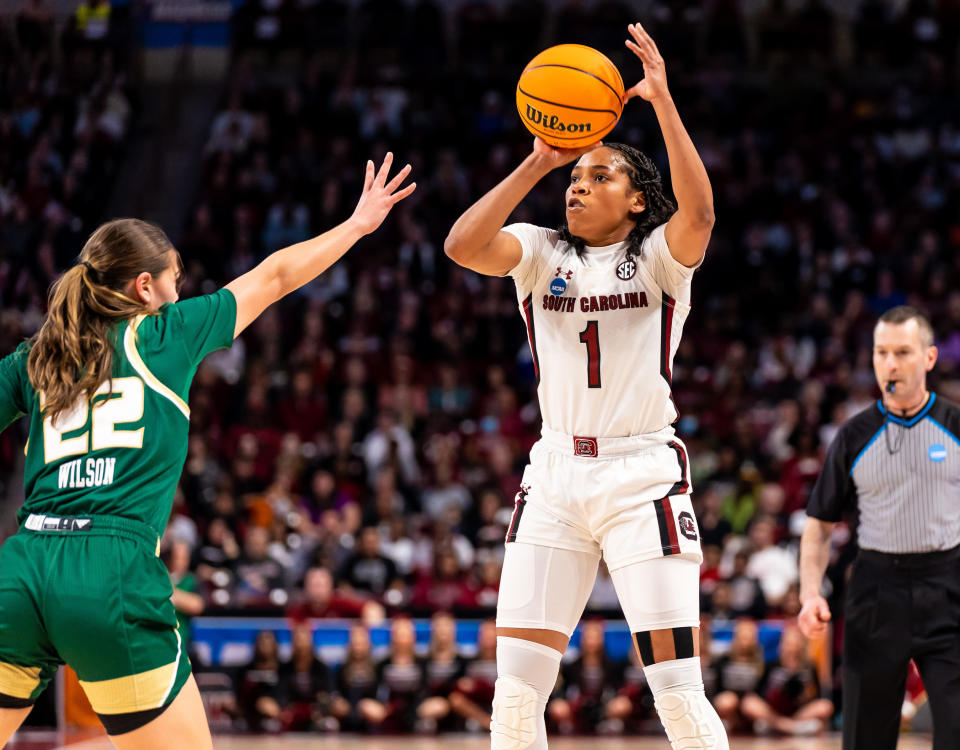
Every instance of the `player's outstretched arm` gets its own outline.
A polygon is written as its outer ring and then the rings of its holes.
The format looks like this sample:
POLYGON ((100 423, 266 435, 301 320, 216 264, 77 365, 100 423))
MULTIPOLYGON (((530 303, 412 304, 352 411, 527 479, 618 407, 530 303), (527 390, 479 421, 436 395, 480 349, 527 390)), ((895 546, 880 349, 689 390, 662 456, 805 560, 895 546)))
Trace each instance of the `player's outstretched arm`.
POLYGON ((536 137, 533 151, 513 172, 469 208, 454 224, 444 242, 445 253, 458 264, 482 274, 501 276, 513 269, 521 259, 522 251, 519 240, 509 233, 501 231, 510 214, 539 180, 555 168, 572 161, 601 144, 597 143, 580 149, 556 149, 536 137))
POLYGON ((664 61, 654 41, 640 23, 627 26, 631 38, 624 43, 643 63, 644 79, 625 92, 624 102, 637 95, 652 104, 661 128, 668 154, 671 180, 679 209, 666 225, 665 233, 668 246, 673 257, 684 265, 693 266, 700 262, 706 250, 714 223, 713 194, 706 170, 681 120, 667 85, 664 61))
POLYGON ((388 183, 387 179, 394 156, 388 152, 380 169, 376 170, 372 161, 368 161, 362 194, 352 216, 341 224, 314 238, 276 251, 257 266, 227 285, 236 298, 237 305, 236 336, 258 317, 267 307, 310 281, 322 273, 334 263, 362 237, 378 228, 394 205, 411 194, 416 189, 416 182, 400 188, 412 168, 406 165, 388 183))
POLYGON ((800 597, 803 606, 797 620, 801 630, 808 638, 824 631, 831 616, 829 606, 820 593, 820 588, 829 560, 831 534, 835 524, 808 516, 801 538, 800 557, 800 597))

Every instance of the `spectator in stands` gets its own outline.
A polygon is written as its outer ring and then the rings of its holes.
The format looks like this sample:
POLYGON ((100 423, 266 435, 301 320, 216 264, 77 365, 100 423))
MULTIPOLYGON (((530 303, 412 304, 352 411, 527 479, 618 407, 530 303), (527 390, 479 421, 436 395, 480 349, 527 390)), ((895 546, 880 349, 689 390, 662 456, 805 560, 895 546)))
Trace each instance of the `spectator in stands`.
POLYGON ((467 580, 465 592, 458 603, 459 607, 468 610, 484 610, 491 611, 495 609, 499 590, 501 571, 501 560, 492 554, 486 553, 478 556, 478 563, 474 566, 473 575, 467 580))
POLYGON ((26 0, 16 15, 16 28, 18 45, 29 55, 33 56, 40 52, 49 52, 52 47, 55 21, 53 12, 46 0, 26 0))
POLYGON ((444 461, 434 466, 434 478, 430 485, 424 489, 422 496, 423 509, 429 518, 434 519, 442 518, 450 507, 457 509, 461 514, 466 513, 472 500, 468 491, 461 483, 455 481, 453 467, 449 461, 444 461))
POLYGON ((653 695, 649 688, 637 650, 631 646, 627 663, 623 670, 622 684, 607 704, 606 709, 607 718, 603 723, 607 734, 634 733, 641 732, 652 722, 658 722, 653 695))
POLYGON ((221 607, 230 600, 234 577, 234 568, 236 561, 240 558, 241 550, 233 532, 223 518, 214 518, 208 524, 203 542, 196 551, 194 566, 200 580, 215 591, 211 594, 211 601, 221 607))
POLYGON ((730 615, 734 618, 747 616, 756 619, 763 619, 766 615, 768 607, 761 582, 747 571, 752 559, 750 549, 740 549, 734 554, 733 569, 728 581, 731 597, 731 610, 730 615))
POLYGON ((263 606, 271 603, 275 605, 285 603, 286 570, 270 553, 270 533, 268 529, 258 526, 251 526, 247 532, 243 553, 236 562, 237 587, 235 593, 238 603, 242 606, 263 606), (284 595, 280 599, 274 592, 280 592, 284 595))
POLYGON ((276 639, 272 631, 265 630, 258 633, 255 640, 253 657, 247 666, 239 672, 237 686, 238 705, 248 728, 252 731, 278 731, 282 728, 280 696, 280 665, 276 639))
POLYGON ((450 697, 459 679, 464 673, 466 662, 459 654, 456 637, 456 623, 451 613, 442 611, 435 613, 431 619, 431 637, 430 650, 424 662, 424 672, 426 688, 426 697, 417 709, 418 727, 421 731, 433 732, 439 729, 449 730, 457 728, 456 715, 451 713, 450 697))
POLYGON ((335 618, 362 618, 366 623, 376 622, 383 619, 383 607, 376 602, 353 595, 347 595, 336 592, 333 586, 333 577, 325 567, 311 567, 306 572, 301 593, 287 609, 286 616, 291 620, 298 623, 312 619, 335 618))
POLYGON ((494 620, 484 620, 478 628, 477 653, 471 658, 467 659, 463 676, 457 680, 449 698, 451 709, 465 720, 464 726, 467 731, 489 731, 495 682, 497 677, 496 662, 496 628, 494 620))
POLYGON ((399 576, 395 563, 380 552, 380 534, 375 526, 367 526, 360 530, 356 552, 345 562, 338 575, 340 583, 359 593, 373 596, 379 598, 384 597, 391 588, 402 596, 405 586, 404 582, 399 576))
POLYGON ((79 0, 75 14, 75 26, 77 31, 86 41, 97 41, 105 39, 109 31, 111 7, 109 0, 79 0))
POLYGON ((560 733, 567 734, 578 732, 609 731, 614 727, 607 719, 622 719, 615 708, 611 711, 610 704, 623 680, 623 665, 613 662, 606 653, 604 621, 597 619, 587 619, 580 625, 579 656, 563 666, 559 689, 547 707, 547 714, 560 733))
POLYGON ((352 731, 363 731, 381 722, 385 709, 377 697, 379 683, 376 662, 372 654, 369 632, 363 623, 356 622, 351 626, 345 658, 340 668, 337 681, 337 694, 331 706, 331 712, 339 721, 342 729, 352 731))
POLYGON ((784 627, 780 643, 778 659, 768 665, 755 693, 744 695, 739 706, 743 716, 753 722, 754 730, 759 733, 775 732, 788 735, 807 735, 816 734, 824 730, 834 712, 832 701, 821 697, 819 681, 816 668, 807 655, 807 641, 796 625, 791 624, 784 627))
POLYGON ((712 665, 716 678, 716 694, 712 701, 720 717, 734 730, 750 723, 744 719, 741 708, 745 696, 755 694, 764 675, 765 665, 763 649, 758 638, 758 628, 755 622, 747 618, 741 618, 735 623, 732 640, 729 651, 713 661, 712 665))
POLYGON ((398 422, 396 414, 388 409, 378 413, 375 429, 365 436, 363 443, 363 454, 371 482, 382 467, 390 465, 397 469, 402 482, 409 486, 416 486, 420 480, 420 471, 416 456, 415 445, 408 431, 398 422))
POLYGON ((391 630, 390 652, 388 657, 378 665, 377 677, 379 705, 371 707, 367 719, 372 725, 385 732, 408 732, 425 727, 420 721, 418 710, 425 695, 425 669, 415 651, 416 644, 414 624, 408 617, 397 617, 392 621, 391 630))
POLYGON ((459 605, 468 604, 471 598, 471 593, 455 553, 449 548, 436 549, 433 565, 420 575, 419 579, 413 588, 410 603, 412 608, 425 611, 450 610, 459 605))
POLYGON ((326 665, 316 657, 312 629, 307 622, 298 622, 292 628, 292 649, 290 659, 279 667, 279 680, 278 701, 282 708, 280 716, 284 729, 296 731, 308 731, 312 729, 338 729, 339 723, 330 715, 332 704, 332 677, 326 665))
POLYGON ((754 519, 750 526, 749 535, 752 548, 745 573, 759 581, 767 604, 772 607, 780 607, 791 584, 798 582, 799 576, 796 551, 775 544, 776 523, 770 516, 761 516, 754 519))

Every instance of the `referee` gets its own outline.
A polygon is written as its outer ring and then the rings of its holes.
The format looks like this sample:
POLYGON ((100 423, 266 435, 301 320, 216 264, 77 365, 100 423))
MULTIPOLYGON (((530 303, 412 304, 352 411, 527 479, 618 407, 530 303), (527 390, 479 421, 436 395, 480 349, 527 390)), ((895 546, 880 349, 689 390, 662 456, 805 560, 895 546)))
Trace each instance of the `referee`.
POLYGON ((829 557, 831 532, 836 522, 849 515, 856 527, 859 547, 847 588, 842 652, 844 750, 893 750, 896 746, 909 659, 915 659, 928 693, 934 724, 934 750, 960 749, 960 408, 926 389, 926 375, 938 359, 930 322, 914 308, 901 305, 882 314, 874 331, 873 366, 883 399, 851 419, 837 433, 809 502, 800 553, 802 609, 798 620, 807 637, 823 632, 832 613, 819 591, 829 557))

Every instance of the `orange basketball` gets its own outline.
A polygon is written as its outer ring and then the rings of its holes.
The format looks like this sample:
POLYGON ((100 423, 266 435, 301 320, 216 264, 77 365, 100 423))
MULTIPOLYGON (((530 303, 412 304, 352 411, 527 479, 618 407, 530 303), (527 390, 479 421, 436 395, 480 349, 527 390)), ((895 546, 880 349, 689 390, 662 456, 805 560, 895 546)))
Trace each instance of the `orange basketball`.
POLYGON ((615 65, 604 55, 593 48, 577 44, 564 44, 549 48, 540 53, 526 66, 519 80, 516 95, 518 111, 526 128, 552 146, 563 148, 577 148, 596 142, 612 130, 619 120, 623 107, 624 85, 620 74, 615 65))

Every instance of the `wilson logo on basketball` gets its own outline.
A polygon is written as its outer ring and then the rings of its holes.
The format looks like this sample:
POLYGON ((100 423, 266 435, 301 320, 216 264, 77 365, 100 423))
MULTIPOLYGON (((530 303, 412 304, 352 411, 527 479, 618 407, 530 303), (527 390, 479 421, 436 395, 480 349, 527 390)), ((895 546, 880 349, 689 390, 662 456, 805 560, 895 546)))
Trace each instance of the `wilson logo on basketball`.
POLYGON ((528 102, 526 105, 526 119, 533 124, 555 132, 564 132, 583 133, 590 132, 592 128, 592 124, 588 122, 575 123, 563 122, 558 115, 548 115, 533 107, 528 102))

